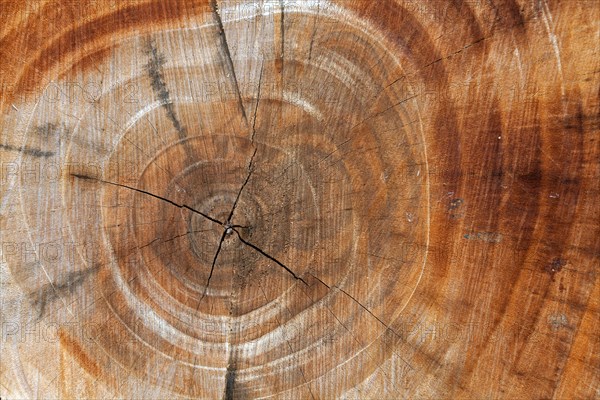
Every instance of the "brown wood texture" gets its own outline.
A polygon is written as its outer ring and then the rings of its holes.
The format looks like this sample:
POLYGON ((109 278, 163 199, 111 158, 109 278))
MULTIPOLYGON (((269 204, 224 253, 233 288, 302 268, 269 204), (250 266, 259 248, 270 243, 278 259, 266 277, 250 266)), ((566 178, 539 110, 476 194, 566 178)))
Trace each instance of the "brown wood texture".
POLYGON ((600 399, 600 54, 600 7, 598 1, 492 0, 418 1, 414 0, 140 1, 0 1, 0 161, 1 320, 0 397, 5 398, 49 398, 524 399, 600 399))

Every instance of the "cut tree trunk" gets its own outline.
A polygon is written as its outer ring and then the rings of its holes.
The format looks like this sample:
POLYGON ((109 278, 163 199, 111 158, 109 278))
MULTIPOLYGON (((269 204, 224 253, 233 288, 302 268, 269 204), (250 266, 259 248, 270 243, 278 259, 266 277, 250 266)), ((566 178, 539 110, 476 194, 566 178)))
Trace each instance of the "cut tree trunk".
POLYGON ((462 398, 600 398, 600 57, 600 8, 596 1, 431 1, 395 0, 161 1, 5 1, 0 2, 1 165, 0 190, 1 292, 0 393, 1 397, 50 398, 462 398))

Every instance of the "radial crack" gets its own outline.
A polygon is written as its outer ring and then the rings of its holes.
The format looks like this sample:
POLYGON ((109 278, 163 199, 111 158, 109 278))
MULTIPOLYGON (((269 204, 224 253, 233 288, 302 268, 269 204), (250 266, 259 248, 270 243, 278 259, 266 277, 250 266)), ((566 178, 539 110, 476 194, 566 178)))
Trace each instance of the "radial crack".
POLYGON ((384 326, 399 337, 401 336, 394 331, 385 323, 371 311, 354 297, 347 292, 343 289, 337 286, 331 286, 326 283, 316 276, 309 273, 309 274, 318 281, 329 289, 335 288, 347 296, 378 321, 384 326))
POLYGON ((319 18, 320 12, 320 0, 318 0, 317 5, 317 12, 314 20, 313 27, 309 49, 308 61, 310 61, 312 56, 313 45, 314 43, 317 27, 317 23, 319 18))
POLYGON ((173 201, 163 197, 141 189, 122 184, 104 180, 92 177, 86 175, 76 174, 71 174, 73 177, 85 180, 90 180, 115 186, 124 188, 138 192, 168 203, 179 208, 186 209, 203 217, 206 219, 211 221, 222 226, 224 225, 222 222, 202 212, 188 206, 184 204, 179 204, 173 201))
MULTIPOLYGON (((312 399, 314 400, 315 398, 310 387, 310 385, 302 368, 300 366, 299 370, 310 394, 312 399)), ((259 280, 258 285, 266 301, 268 302, 270 301, 265 292, 263 287, 259 280)), ((294 353, 294 350, 284 332, 283 336, 290 350, 290 352, 294 353)), ((277 316, 275 316, 278 326, 283 328, 283 326, 280 320, 277 316)), ((288 310, 289 312, 289 307, 285 306, 288 310)))
POLYGON ((217 260, 222 247, 223 243, 228 232, 228 231, 229 230, 225 229, 221 237, 217 250, 214 255, 212 263, 211 268, 203 294, 200 299, 198 303, 198 308, 200 304, 200 303, 206 295, 215 266, 217 260))
POLYGON ((164 243, 166 243, 174 240, 181 237, 188 235, 192 233, 207 232, 212 230, 208 229, 204 229, 202 230, 198 230, 188 231, 182 234, 180 234, 164 241, 164 243))
POLYGON ((236 208, 242 192, 244 188, 248 182, 252 174, 253 170, 253 164, 255 156, 257 152, 257 148, 256 147, 250 159, 248 167, 249 172, 237 195, 231 210, 228 216, 226 223, 228 228, 232 228, 238 225, 232 225, 231 222, 236 208))
POLYGON ((302 281, 305 285, 309 286, 306 281, 295 273, 289 268, 284 264, 272 256, 267 253, 257 246, 250 242, 249 242, 242 238, 241 234, 235 229, 233 229, 242 243, 250 247, 265 257, 274 262, 284 269, 296 279, 302 281))
POLYGON ((284 27, 285 23, 284 18, 285 12, 283 0, 280 0, 281 16, 280 21, 281 41, 281 48, 280 50, 281 52, 282 70, 283 68, 284 53, 285 47, 285 38, 284 27))
POLYGON ((152 243, 156 242, 156 241, 161 239, 162 238, 158 237, 154 239, 150 242, 140 247, 137 248, 140 249, 140 250, 151 245, 152 243))
POLYGON ((397 106, 415 98, 419 96, 419 94, 414 94, 416 95, 413 95, 403 99, 389 107, 381 111, 371 115, 361 121, 350 128, 349 131, 351 131, 357 127, 363 124, 367 121, 377 117, 392 109, 397 106))
POLYGON ((243 118, 246 123, 246 127, 248 124, 248 120, 246 115, 240 90, 234 67, 230 51, 221 17, 219 12, 218 7, 216 0, 213 0, 210 2, 213 13, 218 25, 221 45, 224 50, 226 56, 228 68, 233 78, 238 97, 239 106, 241 110, 243 118))
POLYGON ((254 138, 256 133, 255 126, 256 125, 257 113, 260 100, 261 88, 263 72, 264 64, 264 59, 262 60, 260 73, 257 94, 257 99, 255 107, 253 119, 252 130, 251 142, 254 142, 254 138))

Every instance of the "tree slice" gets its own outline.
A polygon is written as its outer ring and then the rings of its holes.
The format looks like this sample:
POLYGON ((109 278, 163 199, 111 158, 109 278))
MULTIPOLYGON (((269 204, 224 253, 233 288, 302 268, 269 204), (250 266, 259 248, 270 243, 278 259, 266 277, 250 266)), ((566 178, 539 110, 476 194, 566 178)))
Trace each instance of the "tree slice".
POLYGON ((1 131, 1 325, 0 395, 9 397, 78 398, 600 398, 600 228, 600 101, 598 3, 589 1, 416 2, 411 0, 253 1, 49 1, 2 2, 0 35, 1 131))

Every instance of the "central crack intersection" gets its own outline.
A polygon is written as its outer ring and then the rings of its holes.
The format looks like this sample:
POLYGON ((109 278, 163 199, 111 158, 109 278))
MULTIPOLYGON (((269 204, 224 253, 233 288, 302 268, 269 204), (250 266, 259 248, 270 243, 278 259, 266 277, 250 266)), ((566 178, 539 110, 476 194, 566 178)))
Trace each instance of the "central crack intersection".
POLYGON ((243 228, 243 226, 232 224, 231 220, 233 217, 242 192, 252 175, 254 158, 256 154, 256 149, 250 159, 248 168, 249 172, 238 193, 228 217, 227 221, 223 222, 209 215, 191 207, 185 204, 179 204, 169 199, 155 194, 142 189, 115 182, 108 181, 82 174, 71 174, 73 177, 84 180, 95 181, 101 183, 123 188, 143 194, 165 202, 176 207, 195 213, 212 222, 219 225, 224 228, 216 251, 214 256, 204 292, 200 299, 199 304, 205 296, 213 274, 215 265, 224 242, 225 238, 235 232, 241 242, 275 263, 284 269, 296 279, 301 281, 306 285, 308 285, 306 281, 299 276, 284 264, 266 252, 256 245, 242 238, 241 233, 235 228, 243 228))

